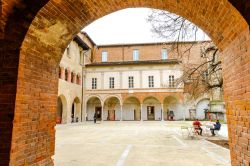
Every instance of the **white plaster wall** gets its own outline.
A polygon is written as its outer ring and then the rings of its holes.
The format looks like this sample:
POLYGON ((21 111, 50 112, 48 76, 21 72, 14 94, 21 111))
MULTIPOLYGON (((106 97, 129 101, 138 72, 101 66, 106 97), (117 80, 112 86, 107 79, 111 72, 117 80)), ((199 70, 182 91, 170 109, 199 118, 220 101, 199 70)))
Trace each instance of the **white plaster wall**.
POLYGON ((104 72, 104 89, 110 89, 109 86, 109 79, 110 77, 114 77, 114 87, 115 89, 119 89, 120 87, 120 73, 118 72, 104 72))
POLYGON ((67 55, 67 51, 65 50, 63 54, 62 58, 60 62, 60 65, 64 66, 66 68, 70 68, 70 70, 75 72, 81 75, 82 71, 82 68, 80 64, 80 50, 82 50, 82 48, 78 46, 78 45, 75 41, 71 41, 73 42, 70 42, 69 47, 69 55, 67 55))
POLYGON ((134 78, 134 88, 140 88, 140 72, 138 71, 125 71, 121 74, 123 75, 122 82, 122 84, 124 89, 128 89, 128 78, 129 76, 133 76, 134 78))
POLYGON ((100 72, 96 72, 96 73, 91 72, 91 73, 86 74, 86 89, 92 89, 92 78, 97 78, 97 89, 101 89, 101 73, 100 72))
POLYGON ((149 71, 143 71, 142 74, 142 88, 149 88, 149 85, 148 76, 154 76, 154 88, 160 88, 160 71, 158 70, 151 70, 153 71, 147 70, 149 71))
MULTIPOLYGON (((174 79, 176 80, 182 76, 183 73, 184 72, 178 69, 174 70, 163 70, 162 73, 163 77, 162 75, 162 83, 160 83, 164 86, 162 87, 167 87, 165 86, 169 87, 169 77, 170 75, 174 75, 174 79)), ((183 87, 183 85, 179 84, 181 85, 178 85, 179 88, 183 87)))
POLYGON ((95 107, 101 107, 101 104, 97 104, 97 103, 94 104, 90 103, 92 104, 87 104, 87 112, 86 110, 87 114, 88 120, 94 120, 95 107))
POLYGON ((205 116, 204 109, 209 109, 208 103, 209 105, 209 100, 207 99, 203 100, 201 100, 201 101, 197 103, 196 108, 196 118, 201 119, 205 119, 205 116))
MULTIPOLYGON (((129 66, 116 66, 112 67, 108 66, 88 67, 86 69, 86 79, 87 89, 91 89, 92 78, 97 78, 98 89, 102 88, 100 87, 101 82, 101 73, 103 73, 103 80, 104 86, 103 84, 104 89, 109 89, 109 77, 114 77, 115 79, 115 89, 128 89, 128 77, 130 76, 134 76, 134 88, 140 88, 140 84, 142 81, 142 88, 149 88, 148 85, 148 76, 154 76, 154 88, 160 88, 163 83, 168 85, 169 79, 169 75, 174 75, 176 80, 177 79, 182 75, 182 72, 180 66, 176 65, 166 65, 162 64, 164 65, 149 66, 151 65, 129 66), (161 70, 162 72, 162 78, 163 82, 161 82, 161 70), (122 88, 120 85, 120 81, 122 81, 122 88), (122 76, 121 80, 120 76, 122 76), (140 74, 141 72, 142 76, 140 74)), ((181 85, 180 88, 184 85, 181 85)))
POLYGON ((123 120, 134 120, 134 110, 137 110, 139 106, 136 104, 124 104, 123 107, 123 120))

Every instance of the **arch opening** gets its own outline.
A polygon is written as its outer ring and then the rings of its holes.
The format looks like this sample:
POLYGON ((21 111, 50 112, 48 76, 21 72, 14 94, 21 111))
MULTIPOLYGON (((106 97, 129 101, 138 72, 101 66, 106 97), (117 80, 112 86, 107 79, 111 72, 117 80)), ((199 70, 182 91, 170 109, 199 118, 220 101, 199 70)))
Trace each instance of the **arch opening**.
POLYGON ((94 115, 96 112, 97 118, 97 120, 102 120, 102 105, 101 101, 98 97, 94 96, 93 96, 89 98, 88 99, 86 103, 86 119, 87 121, 92 120, 90 121, 94 120, 94 115))
POLYGON ((81 112, 81 103, 79 98, 77 97, 76 97, 73 102, 72 104, 71 115, 71 123, 75 123, 80 122, 80 121, 81 117, 80 119, 82 113, 81 112))
POLYGON ((162 118, 162 110, 160 101, 155 97, 149 96, 150 97, 146 97, 143 101, 142 106, 142 110, 141 117, 142 115, 142 120, 150 120, 148 121, 161 120, 162 118))
POLYGON ((140 107, 140 102, 138 98, 134 97, 128 97, 128 99, 127 97, 123 103, 123 120, 135 120, 137 121, 141 120, 140 107))
POLYGON ((114 96, 110 96, 112 97, 109 97, 104 100, 103 113, 103 119, 109 121, 113 121, 122 120, 122 111, 120 99, 114 96))
POLYGON ((163 110, 164 110, 163 112, 164 120, 179 120, 183 118, 183 113, 180 102, 179 101, 176 97, 172 96, 169 96, 165 97, 163 104, 163 110))

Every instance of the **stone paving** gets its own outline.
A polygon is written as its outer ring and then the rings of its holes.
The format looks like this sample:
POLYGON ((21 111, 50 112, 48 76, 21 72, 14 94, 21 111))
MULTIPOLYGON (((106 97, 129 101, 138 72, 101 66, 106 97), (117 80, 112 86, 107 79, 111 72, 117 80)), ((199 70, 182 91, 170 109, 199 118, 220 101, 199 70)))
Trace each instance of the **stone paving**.
POLYGON ((54 160, 56 166, 183 166, 223 166, 230 165, 230 154, 229 150, 207 141, 202 137, 191 139, 181 135, 180 125, 190 125, 190 122, 162 122, 158 121, 130 122, 126 122, 104 122, 96 124, 89 122, 66 125, 56 125, 56 146, 54 160))

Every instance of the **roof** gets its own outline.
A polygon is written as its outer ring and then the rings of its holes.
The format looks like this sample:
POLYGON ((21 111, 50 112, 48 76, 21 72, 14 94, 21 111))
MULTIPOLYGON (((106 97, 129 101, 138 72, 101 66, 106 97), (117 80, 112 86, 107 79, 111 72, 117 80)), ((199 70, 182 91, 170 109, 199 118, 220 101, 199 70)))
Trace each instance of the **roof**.
POLYGON ((89 48, 89 46, 77 35, 76 35, 73 40, 81 47, 84 49, 82 50, 88 50, 89 48))
POLYGON ((94 45, 92 46, 96 46, 96 44, 92 39, 86 32, 82 31, 80 32, 87 37, 89 41, 94 45))
POLYGON ((166 60, 155 60, 139 61, 126 61, 110 62, 94 62, 90 64, 85 65, 86 67, 99 66, 107 66, 114 65, 112 66, 127 65, 143 65, 147 64, 151 65, 160 64, 178 64, 182 62, 176 59, 168 59, 166 60))
POLYGON ((111 47, 126 46, 137 46, 152 45, 169 45, 178 44, 176 43, 181 44, 197 44, 207 42, 212 42, 208 40, 203 40, 205 41, 180 41, 176 42, 176 41, 163 42, 159 42, 143 43, 125 43, 109 44, 97 45, 97 47, 111 47))

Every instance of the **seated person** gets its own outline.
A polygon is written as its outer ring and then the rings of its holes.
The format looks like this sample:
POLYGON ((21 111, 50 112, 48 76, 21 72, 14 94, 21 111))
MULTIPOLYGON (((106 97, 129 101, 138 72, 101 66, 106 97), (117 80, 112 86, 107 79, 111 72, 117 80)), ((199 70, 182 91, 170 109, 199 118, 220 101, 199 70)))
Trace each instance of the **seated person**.
POLYGON ((214 130, 215 131, 216 130, 220 130, 221 125, 218 119, 216 122, 216 124, 214 124, 214 128, 212 128, 210 129, 213 136, 215 136, 214 130))
POLYGON ((198 135, 202 135, 202 131, 201 124, 197 118, 193 123, 194 129, 196 130, 200 130, 200 134, 198 131, 198 135))

